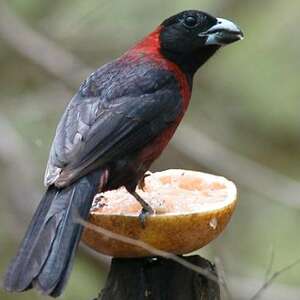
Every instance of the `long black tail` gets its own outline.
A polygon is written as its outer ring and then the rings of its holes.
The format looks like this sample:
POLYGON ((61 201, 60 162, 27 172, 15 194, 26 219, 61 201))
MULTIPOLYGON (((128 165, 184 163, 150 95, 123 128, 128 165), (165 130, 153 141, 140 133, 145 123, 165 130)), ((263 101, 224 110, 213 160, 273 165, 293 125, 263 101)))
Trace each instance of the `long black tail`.
POLYGON ((50 187, 43 197, 35 213, 22 243, 16 256, 9 267, 4 282, 4 286, 8 291, 15 292, 19 292, 35 287, 43 293, 55 297, 61 294, 70 273, 75 252, 81 236, 82 227, 73 220, 79 215, 83 218, 86 219, 99 182, 100 172, 95 172, 80 179, 70 186, 60 190, 54 187, 50 187))

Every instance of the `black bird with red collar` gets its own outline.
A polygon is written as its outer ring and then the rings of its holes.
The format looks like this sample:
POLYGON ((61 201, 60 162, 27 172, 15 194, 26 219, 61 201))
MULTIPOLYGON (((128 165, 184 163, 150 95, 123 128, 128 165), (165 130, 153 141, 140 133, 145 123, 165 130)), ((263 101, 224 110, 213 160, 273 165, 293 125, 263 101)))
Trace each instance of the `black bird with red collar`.
POLYGON ((142 223, 147 215, 153 213, 152 209, 136 192, 136 188, 153 162, 161 153, 169 142, 186 111, 190 100, 194 74, 217 50, 226 45, 242 39, 243 35, 240 29, 230 21, 212 16, 198 10, 188 10, 167 19, 153 32, 119 58, 103 66, 92 74, 81 84, 80 88, 68 105, 57 128, 51 151, 45 176, 46 192, 37 209, 17 254, 8 269, 3 286, 9 291, 19 292, 35 288, 48 295, 56 297, 61 294, 69 276, 77 246, 81 237, 82 228, 75 219, 78 214, 83 218, 87 218, 92 201, 97 191, 107 191, 124 186, 140 203, 142 207, 141 217, 142 223))

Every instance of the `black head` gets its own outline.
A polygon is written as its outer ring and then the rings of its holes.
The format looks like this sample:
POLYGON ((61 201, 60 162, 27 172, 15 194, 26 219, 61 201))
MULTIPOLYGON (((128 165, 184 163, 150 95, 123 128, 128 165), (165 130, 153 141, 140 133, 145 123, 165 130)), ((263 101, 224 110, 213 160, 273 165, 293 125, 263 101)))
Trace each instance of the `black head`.
POLYGON ((203 63, 204 63, 221 47, 242 39, 243 38, 243 34, 239 28, 232 22, 224 19, 214 17, 206 13, 195 10, 188 10, 180 13, 167 19, 162 23, 162 27, 160 37, 161 52, 163 55, 177 64, 186 72, 192 76, 203 63))

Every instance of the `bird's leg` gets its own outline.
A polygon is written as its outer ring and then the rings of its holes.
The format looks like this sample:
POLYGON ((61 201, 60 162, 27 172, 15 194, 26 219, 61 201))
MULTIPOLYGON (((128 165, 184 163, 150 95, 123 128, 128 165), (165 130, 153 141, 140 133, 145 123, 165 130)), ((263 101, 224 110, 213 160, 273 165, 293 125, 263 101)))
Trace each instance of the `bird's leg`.
POLYGON ((145 223, 146 219, 148 216, 153 214, 154 212, 154 211, 150 205, 140 196, 139 195, 136 191, 132 191, 134 192, 130 192, 141 205, 142 206, 142 210, 139 216, 140 221, 143 228, 145 227, 145 223))

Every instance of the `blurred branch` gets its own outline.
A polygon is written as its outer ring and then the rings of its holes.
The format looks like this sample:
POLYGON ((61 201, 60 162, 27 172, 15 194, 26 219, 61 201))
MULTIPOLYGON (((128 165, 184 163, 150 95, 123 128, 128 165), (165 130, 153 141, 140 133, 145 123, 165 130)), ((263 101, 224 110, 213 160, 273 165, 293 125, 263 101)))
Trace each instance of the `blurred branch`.
POLYGON ((221 144, 213 140, 201 132, 185 124, 179 128, 172 142, 174 147, 178 149, 182 153, 208 168, 225 175, 233 179, 245 187, 264 196, 268 199, 273 200, 290 207, 299 209, 300 205, 299 198, 296 196, 300 194, 300 183, 254 161, 249 159, 244 156, 232 151, 221 144))
MULTIPOLYGON (((227 279, 229 287, 233 295, 233 299, 242 300, 249 300, 253 295, 253 291, 258 291, 261 286, 261 281, 255 278, 240 276, 228 276, 227 279)), ((299 288, 295 288, 281 284, 275 283, 277 284, 272 284, 271 288, 264 290, 264 294, 262 299, 267 300, 282 299, 295 300, 299 300, 300 290, 299 288)))
POLYGON ((217 273, 219 277, 218 279, 211 276, 211 274, 199 267, 188 262, 180 257, 164 251, 159 250, 144 242, 126 237, 107 230, 99 226, 94 225, 86 221, 79 217, 76 221, 81 225, 111 238, 145 249, 154 255, 170 259, 182 265, 187 268, 199 273, 214 281, 217 280, 223 289, 223 294, 226 298, 224 299, 253 300, 257 300, 265 292, 264 300, 282 299, 297 300, 299 299, 300 290, 296 288, 293 288, 282 285, 276 284, 272 285, 274 281, 277 277, 281 275, 300 263, 300 259, 276 272, 259 288, 261 284, 260 280, 249 278, 228 276, 225 282, 225 275, 223 267, 219 259, 216 260, 217 273), (257 291, 254 296, 250 297, 256 289, 257 291), (271 285, 273 289, 268 289, 271 285), (227 285, 227 281, 231 284, 227 285))
MULTIPOLYGON (((289 265, 284 267, 278 271, 274 273, 273 274, 263 285, 255 294, 250 300, 256 300, 260 298, 262 294, 266 291, 267 288, 269 288, 276 278, 284 273, 288 271, 295 266, 300 263, 300 259, 296 260, 296 261, 289 265)), ((286 297, 285 299, 287 299, 286 297)))
POLYGON ((268 279, 270 276, 271 272, 273 268, 275 253, 273 245, 271 245, 270 254, 271 254, 270 257, 269 263, 268 263, 265 275, 265 280, 269 280, 268 279))
POLYGON ((79 216, 76 218, 76 222, 84 227, 101 234, 112 239, 131 245, 141 248, 147 251, 152 255, 161 257, 172 260, 172 261, 176 262, 182 266, 204 276, 209 279, 221 285, 223 282, 211 272, 186 260, 180 256, 158 249, 146 243, 141 240, 137 240, 111 231, 104 228, 100 226, 98 226, 86 221, 79 216))
POLYGON ((60 47, 54 42, 48 39, 35 31, 13 13, 4 0, 0 0, 0 36, 4 41, 23 56, 29 59, 57 78, 61 80, 72 89, 77 88, 79 83, 92 71, 83 64, 79 62, 77 58, 67 51, 60 47))

